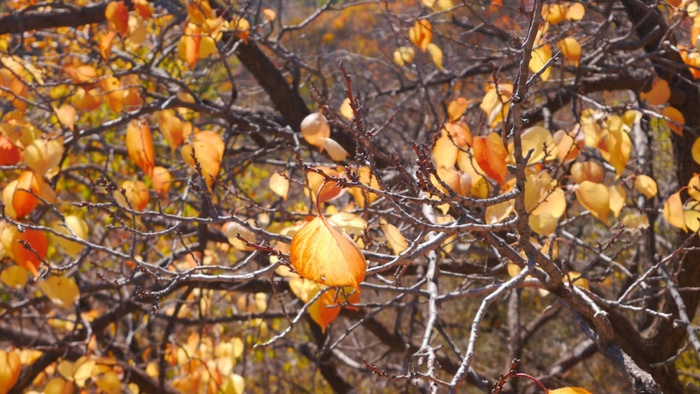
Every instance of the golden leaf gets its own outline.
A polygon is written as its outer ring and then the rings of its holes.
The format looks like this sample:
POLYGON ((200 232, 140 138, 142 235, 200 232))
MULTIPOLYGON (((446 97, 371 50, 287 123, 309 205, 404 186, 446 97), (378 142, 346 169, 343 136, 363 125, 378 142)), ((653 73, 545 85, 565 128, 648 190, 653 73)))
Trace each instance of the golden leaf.
MULTIPOLYGON (((551 46, 548 44, 544 44, 532 50, 532 55, 531 59, 529 63, 529 68, 532 73, 536 73, 543 69, 552 56, 551 46)), ((544 82, 548 80, 551 74, 551 67, 545 68, 540 75, 540 79, 544 82)))
POLYGON ((272 192, 276 194, 286 200, 289 189, 290 184, 287 173, 276 173, 272 174, 269 180, 269 186, 272 192))
POLYGON ((497 182, 501 185, 505 184, 505 179, 507 175, 507 165, 506 161, 508 156, 507 150, 501 138, 498 134, 492 132, 485 137, 475 137, 473 142, 474 156, 479 166, 489 177, 497 182))
POLYGON ((48 279, 39 281, 38 285, 51 301, 57 305, 66 308, 72 307, 75 302, 79 299, 79 290, 74 280, 71 278, 56 276, 50 276, 48 279))
POLYGON ((671 195, 667 200, 664 205, 663 210, 663 215, 666 220, 672 225, 677 228, 687 231, 687 227, 686 227, 682 201, 680 195, 680 191, 671 195))
POLYGON ((129 156, 144 172, 147 176, 151 177, 153 173, 154 163, 154 150, 151 132, 147 123, 141 121, 133 120, 127 125, 126 140, 126 145, 129 156))
POLYGON ((664 117, 663 121, 673 132, 681 136, 683 135, 683 127, 685 123, 685 119, 682 113, 677 109, 671 106, 668 106, 663 109, 662 114, 664 117))
POLYGON ((649 91, 640 93, 640 99, 646 100, 649 105, 662 105, 668 102, 671 96, 671 92, 667 81, 658 77, 653 80, 651 88, 649 91))
POLYGON ((635 178, 634 185, 637 190, 646 196, 647 199, 651 199, 657 194, 658 190, 657 184, 651 177, 641 174, 643 175, 639 175, 635 178))
POLYGON ((357 287, 364 279, 366 272, 366 261, 361 251, 352 239, 340 229, 321 215, 319 215, 297 232, 291 243, 290 258, 292 265, 300 276, 328 286, 343 286, 357 287))
POLYGON ((442 51, 438 46, 433 43, 429 43, 426 48, 431 57, 433 62, 440 71, 444 71, 443 64, 443 55, 442 51))
POLYGON ((583 181, 576 190, 576 195, 579 202, 594 216, 607 224, 608 217, 610 210, 610 197, 608 188, 604 185, 588 181, 583 181))
POLYGON ((402 252, 407 249, 408 243, 404 236, 400 232, 396 226, 389 224, 383 217, 380 221, 380 224, 382 231, 387 239, 387 242, 390 247, 395 255, 398 255, 402 252))
POLYGON ((573 37, 567 37, 557 42, 557 46, 560 50, 562 54, 566 59, 571 61, 578 65, 579 61, 581 57, 581 47, 578 41, 573 37))

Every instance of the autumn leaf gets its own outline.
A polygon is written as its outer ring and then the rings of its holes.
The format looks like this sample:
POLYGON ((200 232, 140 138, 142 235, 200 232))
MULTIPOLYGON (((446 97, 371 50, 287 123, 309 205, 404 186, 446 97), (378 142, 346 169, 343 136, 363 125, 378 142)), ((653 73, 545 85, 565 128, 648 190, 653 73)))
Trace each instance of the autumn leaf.
POLYGON ((466 110, 468 106, 468 102, 464 97, 460 97, 454 100, 449 103, 447 111, 448 115, 449 122, 456 122, 463 115, 466 110))
POLYGON ((388 223, 383 217, 380 221, 380 226, 387 240, 387 243, 393 251, 394 255, 398 255, 408 248, 408 243, 404 236, 400 232, 397 227, 392 224, 388 223))
POLYGON ((57 305, 66 308, 71 307, 79 298, 79 289, 74 279, 60 276, 50 276, 48 279, 39 281, 38 285, 51 301, 57 305))
POLYGON ((428 49, 428 47, 432 40, 432 26, 429 21, 425 19, 415 21, 413 26, 409 30, 409 39, 412 43, 418 47, 424 52, 428 49))
POLYGON ((563 56, 568 60, 578 65, 581 57, 581 47, 578 41, 573 37, 567 37, 557 42, 557 45, 563 56))
POLYGON ((683 135, 683 127, 685 124, 685 119, 682 113, 677 109, 671 106, 667 106, 663 109, 662 114, 664 117, 663 121, 673 132, 681 136, 683 135))
POLYGON ((492 132, 485 137, 475 137, 473 142, 474 154, 476 160, 482 170, 492 179, 501 185, 505 184, 505 179, 507 175, 507 165, 506 161, 508 153, 502 140, 498 134, 492 132))
POLYGON ((76 118, 76 112, 75 108, 67 104, 65 104, 59 108, 53 108, 60 123, 65 126, 70 130, 74 130, 74 126, 76 118))
POLYGON ((45 175, 51 169, 59 165, 64 153, 64 142, 62 137, 47 140, 40 138, 34 140, 30 145, 26 147, 24 154, 25 160, 28 166, 38 174, 45 175))
POLYGON ((609 205, 611 211, 615 217, 619 217, 621 210, 625 207, 626 203, 627 194, 626 190, 622 184, 617 184, 609 186, 609 191, 610 201, 609 205))
POLYGON ((537 73, 541 71, 540 78, 545 83, 549 78, 551 74, 551 67, 544 68, 552 57, 551 45, 547 44, 544 44, 532 50, 531 59, 529 63, 529 68, 532 73, 537 73))
POLYGON ((157 193, 160 198, 166 198, 172 184, 172 176, 168 169, 158 166, 153 168, 153 173, 151 178, 152 186, 153 190, 157 193))
MULTIPOLYGON (((12 265, 2 270, 2 273, 0 273, 0 279, 4 285, 13 288, 18 289, 22 289, 26 284, 28 279, 27 270, 21 266, 17 265, 12 265)), ((1 368, 0 369, 0 373, 2 373, 1 368)), ((0 377, 0 383, 2 380, 0 377)), ((0 392, 2 392, 1 388, 0 392)))
POLYGON ((113 192, 113 196, 118 205, 138 211, 142 211, 146 208, 150 198, 148 189, 145 183, 138 181, 131 181, 127 180, 122 183, 119 189, 113 192))
POLYGON ((680 192, 676 192, 670 196, 666 201, 663 208, 663 215, 666 220, 672 225, 677 228, 687 231, 687 227, 685 223, 685 218, 683 210, 683 204, 680 196, 680 192))
POLYGON ((0 350, 0 393, 8 393, 14 385, 19 377, 22 367, 19 350, 15 349, 10 350, 0 350))
POLYGON ((289 189, 290 184, 287 173, 275 173, 270 176, 269 182, 269 186, 271 190, 277 195, 281 197, 286 200, 289 189))
POLYGON ((432 60, 435 65, 440 71, 444 71, 443 64, 443 55, 442 51, 438 46, 433 43, 429 43, 426 48, 431 57, 432 60))
MULTIPOLYGON (((359 187, 353 187, 349 189, 349 191, 355 201, 360 208, 364 208, 368 204, 370 204, 378 199, 380 197, 375 193, 367 192, 359 187)), ((357 171, 360 183, 377 190, 381 189, 377 179, 377 178, 371 171, 369 167, 364 166, 357 169, 357 171)))
POLYGON ((393 54, 393 58, 394 62, 397 66, 401 67, 412 64, 415 57, 415 53, 412 47, 402 46, 395 50, 393 54))
POLYGON ((126 145, 129 156, 144 172, 149 177, 153 176, 154 161, 155 163, 154 155, 155 157, 151 132, 147 123, 133 119, 127 126, 126 139, 126 145))
POLYGON ((610 212, 610 197, 608 188, 604 185, 588 181, 583 181, 576 190, 576 195, 579 202, 594 216, 607 224, 609 212, 610 212))
POLYGON ((587 181, 598 183, 602 181, 605 174, 604 167, 600 164, 596 162, 592 161, 587 161, 585 162, 577 162, 572 165, 570 171, 571 175, 573 179, 577 184, 581 184, 582 182, 587 181))
POLYGON ((565 387, 561 388, 552 390, 548 390, 548 394, 591 394, 591 392, 585 389, 578 387, 565 387))
POLYGON ((310 144, 323 150, 327 140, 330 136, 330 127, 326 118, 322 113, 317 112, 306 116, 302 122, 300 127, 303 138, 310 144))
POLYGON ((667 81, 656 76, 652 83, 651 90, 640 93, 640 100, 646 100, 649 105, 662 105, 668 102, 671 96, 671 92, 667 81))
POLYGON ((344 232, 320 214, 297 232, 292 240, 290 255, 291 264, 301 277, 332 287, 338 286, 342 287, 349 286, 355 288, 364 280, 366 269, 366 261, 361 251, 352 239, 344 232))
POLYGON ((255 249, 246 243, 255 243, 256 239, 255 234, 247 227, 235 221, 224 224, 222 230, 227 237, 229 242, 236 250, 245 251, 251 251, 255 249), (239 236, 244 239, 239 239, 239 236))
POLYGON ((22 154, 16 145, 9 138, 2 134, 0 134, 0 165, 14 165, 18 163, 22 160, 22 154))
POLYGON ((109 23, 108 24, 110 30, 118 32, 121 36, 125 36, 128 31, 128 27, 129 11, 123 0, 117 2, 110 2, 105 9, 105 17, 109 23))
POLYGON ((642 174, 636 177, 634 183, 635 188, 641 193, 644 194, 647 199, 651 199, 657 194, 658 190, 657 183, 650 177, 646 175, 642 174))
POLYGON ((9 240, 9 245, 6 245, 5 240, 6 235, 3 232, 3 245, 6 250, 10 250, 12 257, 16 263, 31 272, 34 276, 38 276, 38 268, 41 264, 41 260, 45 259, 48 249, 48 240, 46 234, 42 231, 27 229, 22 232, 12 229, 6 228, 6 231, 10 230, 9 240), (24 246, 27 245, 30 249, 24 246))
POLYGON ((210 187, 218 175, 225 148, 224 143, 220 135, 214 131, 204 130, 195 135, 192 142, 182 147, 181 154, 186 163, 194 169, 198 162, 206 182, 208 187, 210 187))
MULTIPOLYGON (((74 238, 78 238, 83 240, 87 240, 89 229, 88 224, 81 218, 74 215, 65 216, 65 221, 54 224, 53 229, 57 232, 74 238)), ((82 244, 68 240, 59 236, 54 236, 54 241, 59 245, 71 256, 75 257, 83 248, 82 244)))
POLYGON ((184 133, 185 125, 175 114, 172 110, 159 111, 156 117, 160 131, 173 152, 183 143, 185 137, 184 133))

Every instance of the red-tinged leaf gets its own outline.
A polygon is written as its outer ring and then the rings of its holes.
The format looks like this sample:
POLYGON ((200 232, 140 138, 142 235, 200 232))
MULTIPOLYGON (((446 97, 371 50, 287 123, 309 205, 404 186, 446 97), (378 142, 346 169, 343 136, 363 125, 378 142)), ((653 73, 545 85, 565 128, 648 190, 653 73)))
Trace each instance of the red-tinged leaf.
POLYGON ((154 150, 151 132, 147 123, 141 121, 133 120, 127 125, 126 144, 129 156, 144 172, 149 177, 153 176, 154 160, 154 150))
POLYGON ((100 53, 104 60, 108 60, 111 54, 111 50, 115 39, 118 33, 111 31, 106 34, 100 39, 99 47, 100 53))
POLYGON ((364 280, 367 268, 365 259, 360 249, 350 237, 334 224, 330 222, 323 216, 319 215, 297 232, 291 243, 290 258, 292 265, 301 277, 329 286, 349 287, 356 287, 364 280))
POLYGON ((14 143, 9 138, 2 134, 0 134, 0 165, 14 165, 18 163, 22 160, 22 155, 20 151, 14 143))
POLYGON ((105 10, 105 18, 107 19, 109 28, 112 31, 117 31, 120 35, 125 36, 128 31, 128 27, 129 11, 123 0, 117 2, 112 2, 108 4, 105 10))
POLYGON ((12 256, 16 263, 31 272, 36 276, 38 275, 38 268, 41 264, 41 260, 45 259, 48 249, 48 240, 46 234, 42 231, 27 229, 22 233, 16 232, 12 241, 12 256), (26 248, 25 244, 29 245, 31 250, 26 248))
POLYGON ((481 169, 485 172, 487 176, 494 180, 501 185, 504 185, 507 174, 507 165, 506 161, 508 156, 508 152, 499 135, 495 133, 491 133, 485 137, 475 137, 473 142, 474 154, 475 158, 481 169))
POLYGON ((17 219, 22 218, 29 214, 41 201, 33 195, 40 195, 43 181, 42 178, 32 171, 23 171, 17 180, 16 188, 12 196, 12 206, 17 219))

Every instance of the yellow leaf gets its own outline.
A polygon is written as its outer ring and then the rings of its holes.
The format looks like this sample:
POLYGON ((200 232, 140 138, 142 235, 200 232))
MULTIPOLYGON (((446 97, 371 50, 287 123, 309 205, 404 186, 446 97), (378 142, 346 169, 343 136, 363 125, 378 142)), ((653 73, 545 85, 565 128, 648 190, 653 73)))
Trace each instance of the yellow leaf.
POLYGON ((287 173, 273 173, 269 180, 269 186, 272 192, 276 194, 286 200, 289 189, 289 181, 287 173))
POLYGON ((544 236, 548 236, 554 233, 558 224, 559 219, 550 214, 545 212, 538 214, 531 214, 528 218, 528 223, 532 230, 538 234, 544 236))
POLYGON ((80 293, 78 287, 73 279, 59 276, 52 276, 47 279, 39 281, 38 285, 51 301, 57 305, 66 308, 70 308, 79 298, 80 293))
POLYGON ((363 235, 365 230, 367 227, 367 223, 364 219, 359 216, 349 212, 340 212, 332 215, 327 219, 339 227, 344 231, 350 235, 355 237, 359 237, 363 235))
POLYGON ((646 100, 649 105, 662 105, 667 103, 671 95, 671 92, 667 81, 656 76, 652 83, 651 90, 644 92, 640 93, 640 99, 646 100))
POLYGON ((493 224, 498 223, 502 221, 510 215, 514 210, 514 200, 509 200, 493 205, 488 206, 485 211, 485 224, 493 224))
MULTIPOLYGON (((76 216, 71 215, 65 217, 65 222, 57 222, 53 227, 55 231, 69 236, 78 238, 83 240, 87 240, 89 229, 87 223, 82 219, 76 216)), ((67 240, 58 236, 54 236, 55 242, 61 246, 69 255, 74 257, 83 249, 83 245, 73 241, 67 240)))
POLYGON ((663 215, 666 220, 672 225, 677 228, 687 231, 687 227, 686 227, 682 201, 680 195, 680 191, 671 195, 667 200, 664 205, 663 210, 663 215))
POLYGON ((235 16, 231 21, 229 25, 236 33, 236 37, 240 38, 247 46, 248 43, 248 37, 250 36, 251 28, 250 24, 247 19, 241 17, 235 16))
POLYGON ((607 187, 601 184, 588 181, 583 181, 576 190, 576 195, 579 202, 594 216, 607 224, 609 212, 610 212, 610 200, 609 191, 607 187))
POLYGON ((596 183, 600 183, 603 179, 605 174, 604 167, 596 162, 592 161, 585 162, 578 162, 573 164, 570 170, 573 179, 578 185, 584 181, 590 181, 596 183))
POLYGON ((129 156, 144 172, 147 176, 151 177, 153 173, 154 163, 154 150, 151 132, 147 123, 141 121, 133 120, 127 125, 126 140, 126 145, 129 156))
POLYGON ((64 141, 62 136, 51 140, 45 140, 41 138, 35 139, 25 150, 25 161, 29 167, 33 169, 38 174, 43 176, 53 168, 60 164, 64 151, 64 141))
POLYGON ((326 143, 326 139, 330 137, 330 127, 326 118, 321 112, 317 112, 311 114, 304 118, 300 127, 303 138, 310 144, 319 148, 323 149, 326 143))
POLYGON ((349 120, 353 120, 354 118, 354 113, 350 104, 350 99, 346 98, 341 105, 339 109, 340 115, 349 120))
POLYGON ((330 222, 323 216, 319 215, 297 232, 291 243, 290 258, 292 265, 300 276, 328 286, 344 286, 357 287, 364 279, 366 272, 366 261, 361 251, 352 239, 335 225, 330 222))
POLYGON ((692 147, 691 152, 693 158, 696 163, 700 164, 700 137, 698 137, 694 142, 692 147))
MULTIPOLYGON (((355 201, 360 208, 364 208, 366 204, 370 204, 378 199, 380 197, 375 193, 369 193, 357 187, 352 187, 349 191, 355 201)), ((371 173, 370 167, 363 166, 363 167, 358 168, 357 172, 359 176, 359 181, 363 184, 377 190, 381 189, 380 188, 378 181, 375 175, 371 173)))
POLYGON ((487 114, 489 126, 493 129, 508 116, 509 102, 512 99, 513 85, 501 83, 497 88, 493 85, 489 85, 479 107, 487 114))
POLYGON ((59 377, 55 377, 48 382, 44 388, 44 394, 72 394, 74 391, 74 386, 72 382, 69 382, 59 377))
POLYGON ((221 392, 224 394, 244 394, 245 388, 245 379, 240 375, 233 373, 231 373, 226 379, 222 385, 221 392))
POLYGON ((646 196, 647 199, 651 199, 657 194, 658 190, 657 184, 651 177, 641 174, 643 175, 639 175, 635 178, 634 185, 637 190, 646 196))
POLYGON ((561 22, 565 19, 567 10, 567 6, 560 4, 546 4, 542 6, 541 14, 544 19, 551 24, 556 24, 561 22))
POLYGON ((581 47, 579 43, 575 38, 571 37, 566 37, 558 42, 557 45, 564 57, 578 65, 579 61, 581 57, 581 47))
MULTIPOLYGON (((27 270, 22 267, 18 265, 13 265, 4 269, 0 275, 0 279, 2 283, 9 287, 17 289, 22 289, 25 285, 28 279, 27 270)), ((0 366, 0 375, 2 370, 0 366)), ((0 382, 3 380, 0 378, 0 382)), ((4 392, 1 390, 0 388, 0 392, 4 392)), ((0 363, 2 361, 0 358, 0 363)), ((2 382, 0 385, 2 387, 2 382)))
POLYGON ((671 106, 668 106, 663 109, 662 114, 664 117, 663 121, 672 131, 681 136, 683 135, 683 125, 685 124, 685 120, 683 114, 677 109, 671 106))
POLYGON ((5 393, 9 392, 16 382, 20 374, 22 367, 19 351, 15 349, 10 351, 0 350, 0 393, 5 393))
POLYGON ((609 188, 610 198, 610 209, 613 213, 615 217, 618 217, 621 211, 626 204, 626 199, 627 195, 626 190, 622 184, 615 185, 611 185, 609 188))
POLYGON ((90 360, 85 357, 82 357, 73 363, 66 360, 61 361, 57 367, 57 372, 66 380, 74 383, 79 387, 84 387, 85 381, 92 376, 92 372, 96 364, 95 360, 90 360))
POLYGON ((432 150, 433 158, 438 166, 443 166, 447 168, 452 167, 457 160, 459 152, 459 147, 463 148, 473 143, 473 139, 467 126, 461 123, 447 123, 441 131, 441 135, 437 140, 432 150))
POLYGON ((589 391, 579 387, 563 387, 565 388, 561 388, 548 391, 548 394, 592 394, 589 391))
POLYGON ((566 162, 575 159, 585 145, 585 134, 578 125, 570 132, 563 130, 559 130, 553 134, 553 141, 557 147, 556 153, 557 159, 561 162, 566 162))
POLYGON ((395 50, 393 54, 393 58, 394 62, 397 66, 402 67, 408 64, 412 64, 415 57, 415 52, 412 47, 402 46, 395 50))
POLYGON ((628 229, 635 230, 641 230, 645 229, 649 227, 649 222, 647 216, 638 212, 632 212, 625 215, 621 220, 622 224, 628 229))
POLYGON ((328 154, 332 160, 337 161, 341 161, 346 159, 350 154, 338 143, 334 140, 330 138, 326 138, 324 146, 328 154))
POLYGON ((468 106, 468 102, 464 97, 459 97, 458 99, 452 100, 448 106, 447 110, 449 122, 455 122, 463 115, 466 110, 468 106))
POLYGON ((688 192, 691 197, 692 198, 697 201, 700 201, 700 175, 696 174, 694 174, 694 175, 690 180, 688 184, 688 192))
POLYGON ((684 221, 686 226, 689 231, 696 232, 700 227, 700 212, 695 210, 684 210, 684 221))
POLYGON ((209 2, 208 0, 187 0, 187 12, 191 22, 198 24, 204 23, 205 19, 211 18, 214 16, 209 2))
POLYGON ((409 29, 409 38, 410 42, 417 46, 424 52, 425 52, 432 40, 432 26, 428 20, 423 19, 415 21, 414 25, 409 29))
POLYGON ((522 150, 523 159, 531 149, 533 152, 527 163, 536 163, 542 161, 547 161, 552 160, 555 156, 555 147, 551 133, 546 128, 539 126, 535 126, 524 130, 521 136, 522 150))
POLYGON ((121 381, 118 376, 115 372, 110 370, 105 373, 96 380, 97 387, 103 392, 107 394, 118 394, 122 393, 122 388, 121 381))
POLYGON ((252 231, 238 222, 233 221, 225 224, 222 228, 222 230, 227 237, 230 243, 236 250, 247 251, 251 251, 255 249, 247 245, 246 241, 250 243, 256 243, 256 236, 252 231), (239 235, 243 240, 239 239, 238 236, 239 235))
POLYGON ((76 117, 76 112, 75 108, 67 104, 65 104, 58 109, 54 107, 54 110, 60 123, 65 126, 69 128, 70 130, 74 130, 75 119, 76 117))
POLYGON ((146 40, 148 32, 146 24, 139 14, 133 14, 129 16, 128 23, 128 41, 134 45, 140 45, 146 40))
MULTIPOLYGON (((464 197, 470 194, 471 183, 472 182, 470 174, 465 172, 459 171, 452 167, 446 168, 441 166, 437 168, 437 173, 440 179, 455 192, 459 195, 464 197)), ((433 185, 445 194, 449 194, 436 179, 431 178, 433 185)))
POLYGON ((40 195, 42 187, 43 181, 41 177, 32 171, 23 171, 15 183, 11 182, 6 188, 12 192, 10 201, 5 200, 5 190, 3 192, 3 200, 7 207, 9 202, 15 214, 16 218, 20 219, 31 213, 36 206, 41 202, 35 195, 40 195))
POLYGON ((431 57, 433 62, 440 71, 444 71, 443 64, 443 55, 442 51, 438 46, 433 43, 429 43, 426 48, 431 57))
POLYGON ((276 17, 276 12, 273 10, 269 8, 263 8, 262 11, 264 17, 270 22, 274 21, 276 17))
POLYGON ((402 252, 407 249, 408 243, 404 236, 400 232, 397 227, 391 224, 387 223, 385 219, 380 219, 380 224, 382 231, 386 237, 388 245, 390 246, 395 255, 399 255, 402 252))
POLYGON ((573 3, 570 3, 566 12, 566 19, 572 21, 578 21, 582 20, 585 14, 585 8, 583 4, 577 2, 573 3))
POLYGON ((580 272, 574 271, 569 271, 563 278, 563 282, 567 283, 571 280, 574 285, 585 289, 590 291, 590 285, 588 280, 584 278, 580 272))
POLYGON ((598 147, 601 153, 601 156, 613 166, 616 170, 616 174, 620 176, 624 170, 629 160, 632 148, 632 143, 628 133, 620 128, 609 129, 607 136, 601 140, 598 147))
POLYGON ((83 111, 92 111, 96 109, 101 105, 103 100, 102 97, 97 89, 86 90, 85 88, 79 87, 76 92, 71 98, 71 102, 76 109, 83 111))
MULTIPOLYGON (((541 46, 532 50, 532 55, 531 59, 529 63, 529 68, 532 73, 536 73, 543 69, 552 56, 551 46, 549 44, 545 44, 541 46)), ((548 80, 551 74, 551 67, 547 67, 540 75, 540 79, 544 82, 548 80)))

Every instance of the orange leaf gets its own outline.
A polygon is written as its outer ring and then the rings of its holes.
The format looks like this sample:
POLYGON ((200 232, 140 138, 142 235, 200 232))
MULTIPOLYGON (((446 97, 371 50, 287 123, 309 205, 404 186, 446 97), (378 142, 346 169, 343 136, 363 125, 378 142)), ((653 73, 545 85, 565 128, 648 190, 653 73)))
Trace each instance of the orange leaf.
POLYGON ((448 112, 448 117, 450 122, 455 122, 463 115, 466 110, 468 106, 468 102, 464 97, 460 97, 450 102, 447 112, 448 112))
POLYGON ((571 37, 566 37, 558 42, 557 46, 561 51, 564 57, 569 60, 577 64, 578 64, 581 57, 581 47, 579 43, 575 38, 571 37))
POLYGON ((45 259, 48 249, 48 239, 44 232, 36 230, 26 229, 23 233, 16 232, 12 240, 12 256, 16 263, 36 275, 38 275, 38 268, 41 264, 41 260, 45 259), (20 241, 24 242, 30 246, 32 250, 27 249, 20 241))
POLYGON ((473 143, 474 155, 481 169, 491 178, 501 185, 505 184, 505 179, 507 175, 507 166, 506 161, 508 156, 508 152, 499 135, 493 132, 484 137, 475 137, 473 143))
POLYGON ((213 131, 206 130, 198 133, 194 136, 192 143, 182 147, 181 154, 183 158, 191 168, 195 168, 195 159, 199 164, 208 186, 211 187, 220 170, 220 166, 224 151, 224 143, 220 135, 213 131))
POLYGON ((551 24, 556 24, 561 22, 565 19, 566 15, 567 9, 566 5, 558 4, 546 4, 542 6, 541 14, 544 19, 551 24))
POLYGON ((615 217, 619 217, 619 214, 626 204, 626 199, 627 195, 626 190, 622 184, 618 184, 616 185, 612 185, 609 187, 610 199, 610 209, 615 217))
POLYGON ((214 16, 209 2, 208 0, 187 0, 187 12, 189 16, 192 23, 200 24, 204 23, 205 20, 214 16))
POLYGON ((683 135, 683 126, 685 123, 685 119, 682 113, 677 109, 671 106, 668 106, 663 109, 662 114, 665 118, 664 121, 669 128, 670 129, 677 134, 681 136, 683 135))
POLYGON ((364 280, 367 268, 365 259, 359 248, 351 238, 339 228, 320 214, 296 233, 291 243, 290 258, 292 265, 301 277, 330 286, 345 286, 356 287, 364 280))
POLYGON ((108 20, 109 30, 118 32, 118 33, 123 36, 128 32, 128 26, 129 12, 123 0, 118 2, 112 2, 108 4, 105 10, 105 18, 108 20))
POLYGON ((602 181, 605 174, 603 166, 595 162, 591 161, 585 162, 578 162, 573 164, 571 168, 571 175, 575 182, 579 184, 585 181, 590 181, 596 183, 598 183, 602 181))
POLYGON ((170 173, 167 169, 163 167, 158 166, 153 168, 152 176, 151 178, 153 190, 162 198, 166 198, 172 183, 172 177, 170 173))
POLYGON ((423 19, 415 21, 414 25, 409 30, 409 40, 415 45, 425 52, 432 40, 432 26, 428 20, 423 19))
POLYGON ((49 172, 52 168, 56 167, 60 164, 64 151, 64 142, 62 137, 48 140, 48 141, 41 138, 35 139, 30 145, 26 147, 24 154, 27 165, 38 174, 42 175, 42 176, 49 172))
POLYGON ((10 351, 0 350, 0 393, 5 393, 9 392, 16 382, 20 374, 22 367, 19 351, 15 349, 10 351))
POLYGON ((93 89, 88 91, 83 88, 78 88, 75 94, 71 97, 71 101, 74 107, 79 110, 84 111, 92 111, 98 108, 102 103, 102 97, 99 93, 97 89, 93 89))
POLYGON ((153 176, 154 160, 154 150, 150 128, 147 123, 141 121, 133 120, 127 125, 126 144, 129 156, 144 172, 149 177, 153 176))
POLYGON ((30 193, 29 191, 37 195, 41 194, 43 180, 37 174, 31 171, 23 171, 17 180, 16 188, 12 196, 12 207, 14 211, 17 219, 22 218, 27 215, 39 204, 40 200, 30 193))
POLYGON ((583 4, 579 3, 570 3, 566 12, 566 19, 572 21, 577 21, 582 20, 585 14, 585 8, 583 4))
POLYGON ((552 390, 548 390, 548 394, 591 394, 591 392, 585 389, 578 387, 565 387, 561 388, 552 390))
POLYGON ((651 91, 643 92, 640 94, 640 98, 647 101, 648 104, 653 105, 662 105, 668 102, 671 96, 671 92, 667 81, 656 76, 652 83, 651 91))
POLYGON ((158 112, 157 119, 159 126, 161 132, 172 151, 175 151, 182 143, 184 139, 184 124, 175 114, 173 110, 166 110, 158 112))
POLYGON ((564 162, 572 160, 576 158, 585 145, 585 134, 581 129, 579 125, 576 125, 574 129, 570 132, 563 130, 559 130, 553 134, 553 141, 557 146, 557 158, 560 162, 564 162))
POLYGON ((117 33, 113 31, 110 31, 100 39, 99 47, 100 53, 104 60, 108 60, 111 54, 111 50, 113 45, 114 40, 116 37, 117 33))
POLYGON ((0 165, 14 165, 18 163, 22 160, 22 155, 20 151, 14 143, 9 138, 2 134, 0 134, 0 165))
POLYGON ((118 204, 126 208, 129 208, 138 211, 144 211, 149 201, 150 196, 146 184, 140 181, 129 181, 127 180, 122 183, 119 189, 113 192, 113 196, 118 204))

